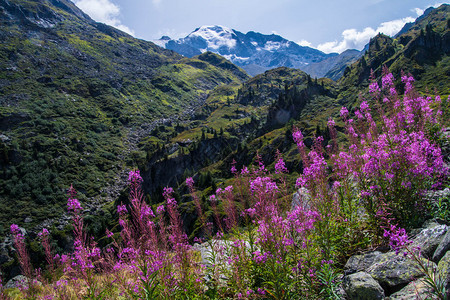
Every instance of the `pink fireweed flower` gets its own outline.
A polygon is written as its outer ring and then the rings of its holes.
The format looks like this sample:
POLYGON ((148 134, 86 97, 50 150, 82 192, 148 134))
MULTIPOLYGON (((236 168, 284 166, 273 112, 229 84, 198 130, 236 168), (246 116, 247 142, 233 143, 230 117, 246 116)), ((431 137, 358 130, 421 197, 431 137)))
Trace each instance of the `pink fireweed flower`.
POLYGON ((297 177, 296 183, 296 187, 298 188, 307 186, 307 180, 302 176, 298 178, 297 177))
POLYGON ((275 165, 275 173, 278 174, 285 173, 289 173, 288 169, 286 168, 285 163, 281 157, 280 157, 275 165))
POLYGON ((366 113, 366 112, 370 111, 369 105, 368 105, 367 101, 363 101, 360 106, 362 112, 366 113))
POLYGON ((377 82, 376 81, 372 82, 369 86, 369 92, 372 93, 379 93, 381 91, 379 87, 377 82))
POLYGON ((141 208, 141 218, 150 217, 155 217, 155 215, 154 215, 152 210, 151 209, 148 205, 143 205, 141 208))
POLYGON ((189 188, 193 188, 194 184, 194 181, 192 177, 188 177, 187 179, 186 177, 186 184, 189 188))
POLYGON ((128 210, 127 212, 127 209, 125 205, 118 205, 117 207, 117 211, 120 216, 122 216, 126 214, 127 214, 128 210))
POLYGON ((329 127, 334 127, 335 125, 335 121, 331 118, 329 118, 327 124, 329 127))
POLYGON ((233 186, 229 185, 231 186, 227 186, 224 190, 224 192, 226 192, 231 193, 233 190, 233 186))
POLYGON ((37 235, 40 237, 44 237, 49 236, 49 231, 45 228, 41 229, 43 230, 37 235))
POLYGON ((80 202, 75 198, 69 198, 67 203, 68 211, 74 211, 72 212, 81 211, 82 209, 80 202))
POLYGON ((333 184, 333 189, 335 190, 339 189, 340 186, 341 188, 341 183, 339 181, 335 181, 333 184))
POLYGON ((17 254, 21 269, 24 275, 31 279, 33 275, 32 267, 29 254, 26 247, 25 241, 25 237, 22 232, 18 225, 14 224, 13 223, 10 227, 11 233, 13 234, 14 238, 14 246, 17 252, 17 254))
POLYGON ((11 233, 15 235, 20 234, 21 234, 21 232, 19 226, 15 224, 12 224, 10 227, 10 229, 11 233))
POLYGON ((393 85, 394 79, 392 73, 388 73, 388 74, 382 77, 382 88, 389 88, 393 85))
POLYGON ((346 107, 342 107, 340 111, 340 114, 341 118, 345 119, 346 118, 348 117, 349 113, 346 107))
POLYGON ((165 198, 171 197, 171 196, 174 192, 173 188, 169 187, 164 187, 163 192, 164 199, 165 198))
POLYGON ((261 264, 266 263, 268 256, 268 254, 266 252, 262 253, 260 251, 256 251, 252 253, 254 256, 254 260, 257 264, 261 264))
POLYGON ((236 164, 237 162, 233 159, 232 163, 231 164, 231 169, 230 169, 232 174, 236 175, 238 172, 236 168, 236 164))
POLYGON ((211 202, 215 202, 216 200, 216 196, 214 195, 210 195, 209 199, 211 202))
POLYGON ((164 205, 161 205, 157 207, 157 214, 160 215, 164 213, 165 211, 164 205))
POLYGON ((270 177, 258 177, 250 181, 250 188, 252 192, 253 193, 257 192, 270 193, 278 190, 276 183, 272 181, 270 177))
POLYGON ((394 251, 395 251, 397 255, 404 247, 411 243, 411 242, 408 237, 404 228, 399 228, 395 225, 390 225, 390 227, 386 230, 385 228, 383 236, 389 238, 389 244, 394 251))
POLYGON ((241 175, 246 175, 250 173, 247 167, 245 165, 241 170, 241 175))
POLYGON ((131 183, 141 183, 143 180, 141 176, 140 175, 140 171, 138 170, 133 170, 129 172, 128 182, 131 183))
POLYGON ((294 140, 297 144, 302 143, 303 143, 303 136, 301 132, 301 131, 296 128, 294 128, 294 131, 292 135, 294 140))
POLYGON ((256 209, 254 208, 247 208, 249 209, 245 209, 243 213, 244 215, 244 213, 248 215, 251 219, 252 218, 256 215, 256 209))

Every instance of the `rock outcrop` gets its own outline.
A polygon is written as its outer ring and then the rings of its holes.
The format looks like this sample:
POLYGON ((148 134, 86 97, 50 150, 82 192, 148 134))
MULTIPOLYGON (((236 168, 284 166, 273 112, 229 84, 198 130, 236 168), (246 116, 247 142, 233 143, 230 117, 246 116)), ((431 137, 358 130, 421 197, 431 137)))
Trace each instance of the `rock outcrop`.
POLYGON ((397 254, 392 251, 384 253, 375 251, 350 257, 344 268, 344 276, 342 285, 348 299, 413 299, 417 297, 425 300, 433 290, 426 282, 424 272, 435 275, 438 280, 442 280, 447 290, 450 290, 450 253, 449 248, 450 236, 448 226, 434 222, 428 222, 425 228, 419 230, 417 234, 413 235, 412 241, 408 246, 408 250, 397 254), (411 253, 418 259, 412 259, 411 253))

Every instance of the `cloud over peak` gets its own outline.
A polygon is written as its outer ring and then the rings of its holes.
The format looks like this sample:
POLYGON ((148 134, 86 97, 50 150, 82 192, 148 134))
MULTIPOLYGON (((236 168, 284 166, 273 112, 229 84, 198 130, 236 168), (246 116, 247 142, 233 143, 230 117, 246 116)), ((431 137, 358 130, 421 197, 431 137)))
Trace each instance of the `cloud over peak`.
POLYGON ((333 41, 324 43, 317 46, 318 49, 326 53, 330 53, 335 52, 341 53, 347 49, 356 49, 361 50, 369 41, 373 37, 379 33, 385 34, 389 36, 392 36, 399 32, 406 23, 415 21, 415 19, 411 17, 404 18, 381 23, 376 29, 369 27, 364 28, 361 32, 355 29, 347 29, 342 32, 342 41, 333 41))
POLYGON ((119 17, 120 13, 120 8, 109 0, 75 0, 75 4, 82 10, 86 13, 93 19, 98 22, 104 23, 108 25, 112 26, 129 34, 134 35, 134 31, 128 27, 122 24, 118 17, 119 17))

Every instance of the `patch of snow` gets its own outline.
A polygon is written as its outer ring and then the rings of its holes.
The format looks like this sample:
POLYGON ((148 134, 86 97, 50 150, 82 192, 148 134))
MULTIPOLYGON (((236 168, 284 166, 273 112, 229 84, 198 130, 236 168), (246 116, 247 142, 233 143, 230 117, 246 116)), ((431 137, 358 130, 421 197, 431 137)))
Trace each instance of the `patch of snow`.
POLYGON ((228 55, 221 55, 225 58, 230 61, 237 61, 235 60, 245 61, 251 58, 249 57, 241 57, 237 56, 234 54, 230 54, 228 55))
POLYGON ((269 41, 265 43, 264 50, 271 51, 276 51, 283 47, 288 47, 289 45, 289 43, 283 43, 277 42, 269 41))
POLYGON ((256 47, 257 45, 258 47, 258 43, 254 41, 252 41, 251 44, 256 47))
POLYGON ((208 49, 217 50, 221 47, 225 46, 229 48, 232 48, 236 46, 236 41, 233 37, 234 33, 232 29, 222 26, 203 26, 198 29, 190 34, 189 34, 187 38, 192 37, 200 37, 207 41, 208 45, 208 49))

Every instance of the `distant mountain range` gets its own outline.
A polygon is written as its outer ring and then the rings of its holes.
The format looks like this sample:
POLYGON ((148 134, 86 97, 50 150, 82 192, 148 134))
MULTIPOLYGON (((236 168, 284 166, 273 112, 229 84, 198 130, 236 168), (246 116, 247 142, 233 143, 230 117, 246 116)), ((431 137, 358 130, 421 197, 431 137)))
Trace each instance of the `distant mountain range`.
POLYGON ((169 37, 165 36, 158 40, 154 41, 158 45, 167 49, 173 50, 187 57, 192 57, 208 51, 216 53, 223 56, 246 71, 253 76, 262 73, 266 70, 284 66, 287 67, 308 70, 312 76, 319 77, 327 77, 328 75, 333 79, 338 79, 337 74, 342 75, 343 71, 348 64, 355 61, 361 55, 360 51, 354 50, 348 51, 340 55, 336 53, 327 54, 311 47, 301 46, 278 35, 273 34, 267 35, 252 31, 245 34, 241 32, 222 26, 214 25, 216 26, 203 26, 196 29, 184 38, 174 40, 169 37), (331 75, 327 73, 332 69, 336 69, 331 75))

